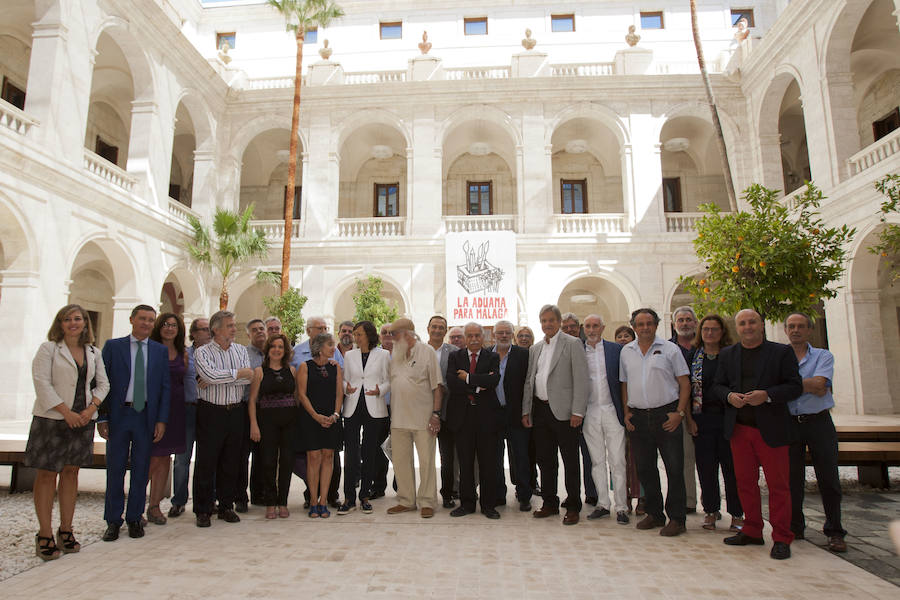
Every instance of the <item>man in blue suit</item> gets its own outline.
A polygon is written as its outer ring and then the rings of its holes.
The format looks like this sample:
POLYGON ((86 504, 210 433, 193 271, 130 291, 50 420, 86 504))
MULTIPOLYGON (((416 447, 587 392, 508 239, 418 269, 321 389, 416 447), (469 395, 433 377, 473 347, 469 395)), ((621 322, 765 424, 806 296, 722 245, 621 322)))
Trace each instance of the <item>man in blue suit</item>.
POLYGON ((148 305, 138 305, 132 311, 130 319, 132 331, 129 336, 108 340, 104 346, 102 355, 110 383, 110 391, 101 407, 98 428, 100 435, 107 440, 107 480, 104 518, 108 525, 102 540, 111 541, 118 539, 125 507, 124 488, 125 471, 130 458, 131 473, 127 508, 125 515, 130 538, 138 538, 144 535, 142 516, 145 507, 151 445, 163 437, 169 413, 170 385, 167 348, 163 345, 148 339, 154 325, 156 311, 148 305))
POLYGON ((593 314, 585 318, 583 325, 587 340, 585 348, 591 387, 583 428, 583 434, 589 450, 594 480, 597 486, 598 496, 597 508, 586 518, 593 520, 611 515, 608 473, 613 472, 613 492, 618 524, 630 523, 626 511, 627 503, 624 414, 619 376, 620 345, 601 339, 605 324, 601 316, 593 314))

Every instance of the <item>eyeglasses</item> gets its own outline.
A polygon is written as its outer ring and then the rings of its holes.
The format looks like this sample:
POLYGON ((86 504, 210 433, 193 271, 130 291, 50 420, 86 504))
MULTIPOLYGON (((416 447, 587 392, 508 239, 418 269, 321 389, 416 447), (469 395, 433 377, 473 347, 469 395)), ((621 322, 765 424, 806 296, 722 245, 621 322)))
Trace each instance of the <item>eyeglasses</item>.
POLYGON ((201 328, 202 327, 198 327, 191 330, 194 332, 209 332, 211 328, 207 327, 201 328))
POLYGON ((177 328, 178 324, 174 322, 167 322, 162 324, 161 328, 177 328))
POLYGON ((722 331, 723 330, 719 327, 704 327, 700 330, 704 333, 714 333, 722 331))

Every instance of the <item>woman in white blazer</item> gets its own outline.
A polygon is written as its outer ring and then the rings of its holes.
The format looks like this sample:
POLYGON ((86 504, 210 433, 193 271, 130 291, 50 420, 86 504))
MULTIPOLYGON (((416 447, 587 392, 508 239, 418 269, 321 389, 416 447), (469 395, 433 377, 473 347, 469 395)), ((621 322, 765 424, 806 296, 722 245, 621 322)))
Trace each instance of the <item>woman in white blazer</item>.
POLYGON ((344 355, 344 379, 345 395, 343 404, 344 432, 344 501, 338 510, 338 515, 345 515, 356 508, 356 481, 360 482, 359 498, 362 512, 371 513, 373 509, 369 501, 373 491, 381 443, 389 426, 389 415, 385 399, 390 390, 389 368, 390 352, 378 347, 379 339, 375 325, 370 321, 360 321, 354 326, 353 335, 357 347, 344 355), (360 434, 363 440, 360 446, 360 434))
POLYGON ((63 553, 79 552, 81 546, 74 537, 72 527, 77 491, 79 466, 93 463, 94 422, 98 409, 110 389, 100 350, 93 345, 94 338, 88 313, 79 305, 67 305, 57 313, 48 333, 48 340, 39 347, 32 364, 33 381, 36 395, 31 426, 24 459, 24 465, 38 470, 34 485, 34 502, 40 529, 35 540, 35 554, 44 560, 56 559, 63 553), (52 512, 54 495, 59 492, 60 524, 58 531, 61 547, 57 547, 52 530, 52 512))

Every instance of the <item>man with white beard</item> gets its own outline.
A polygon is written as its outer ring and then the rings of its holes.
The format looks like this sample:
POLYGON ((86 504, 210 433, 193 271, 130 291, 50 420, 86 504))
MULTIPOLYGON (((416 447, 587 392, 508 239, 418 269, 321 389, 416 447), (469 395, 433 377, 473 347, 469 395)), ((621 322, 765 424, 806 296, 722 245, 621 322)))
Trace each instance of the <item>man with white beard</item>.
MULTIPOLYGON (((675 309, 672 316, 675 333, 670 340, 680 348, 687 364, 690 369, 692 355, 695 348, 694 342, 697 334, 698 320, 694 311, 690 306, 682 306, 675 309)), ((695 453, 693 439, 686 426, 683 430, 684 464, 684 477, 686 489, 686 512, 690 514, 696 512, 697 496, 695 453)))
POLYGON ((387 510, 388 514, 397 514, 418 509, 422 518, 432 518, 437 502, 435 459, 435 440, 441 426, 440 419, 442 396, 441 384, 442 380, 437 355, 431 347, 424 343, 420 343, 414 331, 413 321, 402 317, 391 324, 390 330, 393 334, 393 347, 391 367, 391 439, 392 457, 397 485, 397 504, 387 510), (420 483, 416 492, 413 445, 418 456, 420 483))

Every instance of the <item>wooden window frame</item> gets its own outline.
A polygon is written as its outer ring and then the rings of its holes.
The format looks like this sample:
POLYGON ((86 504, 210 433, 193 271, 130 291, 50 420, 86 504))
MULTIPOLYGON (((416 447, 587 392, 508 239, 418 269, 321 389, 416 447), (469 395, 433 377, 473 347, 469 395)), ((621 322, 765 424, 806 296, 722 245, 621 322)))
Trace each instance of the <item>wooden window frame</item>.
POLYGON ((752 28, 755 27, 755 16, 753 8, 731 8, 730 13, 733 28, 735 26, 742 16, 748 19, 748 28, 752 28), (737 15, 738 19, 734 19, 737 15))
POLYGON ((2 83, 2 90, 0 90, 0 98, 2 98, 10 104, 24 111, 25 99, 27 94, 26 90, 11 81, 7 76, 3 76, 2 83), (13 93, 22 95, 22 107, 7 98, 13 93))
POLYGON ((373 215, 376 218, 391 218, 400 216, 400 186, 399 182, 393 182, 391 183, 374 183, 374 190, 373 215), (388 188, 392 186, 396 187, 397 192, 396 209, 396 214, 389 214, 389 204, 387 201, 388 196, 386 194, 385 215, 378 215, 378 210, 379 188, 388 188))
POLYGON ((873 137, 873 141, 877 141, 888 135, 897 129, 896 127, 890 131, 880 132, 881 125, 893 118, 900 123, 900 107, 896 107, 882 117, 872 122, 873 137))
POLYGON ((379 23, 379 35, 381 40, 395 40, 402 39, 403 22, 401 21, 379 22, 379 23), (397 37, 384 37, 384 27, 400 27, 400 35, 397 37))
POLYGON ((108 161, 109 162, 118 166, 117 162, 119 147, 109 143, 103 140, 100 135, 97 135, 95 141, 95 154, 108 161), (110 149, 115 152, 114 159, 111 160, 103 154, 106 149, 110 149))
POLYGON ((574 13, 563 13, 561 14, 551 14, 551 33, 574 33, 576 30, 576 22, 574 13), (572 27, 571 30, 559 31, 554 30, 553 27, 554 21, 561 21, 565 19, 571 20, 572 27))
POLYGON ((664 212, 677 213, 685 212, 684 211, 681 177, 663 177, 663 194, 664 212), (675 182, 677 187, 673 188, 676 190, 675 198, 676 210, 669 210, 669 208, 666 204, 666 198, 665 194, 667 182, 675 182))
POLYGON ((641 30, 660 30, 665 29, 665 22, 664 11, 640 11, 641 30), (643 25, 643 19, 646 17, 655 17, 658 16, 660 21, 660 27, 645 28, 643 25))
MULTIPOLYGON (((302 185, 294 185, 294 197, 293 212, 292 216, 293 220, 300 220, 302 191, 302 185)), ((283 188, 282 218, 283 218, 286 201, 287 189, 288 189, 286 184, 283 188)))
POLYGON ((583 179, 560 179, 560 214, 588 214, 589 212, 587 178, 583 179), (572 200, 572 212, 565 212, 565 185, 567 184, 574 185, 579 183, 582 187, 582 196, 583 212, 576 212, 574 198, 572 200))
POLYGON ((468 36, 471 35, 475 36, 488 35, 489 31, 488 26, 488 17, 473 17, 471 18, 464 18, 464 35, 468 36), (484 33, 469 33, 466 28, 471 22, 472 24, 479 23, 484 23, 484 33))
MULTIPOLYGON (((486 181, 466 181, 466 207, 468 216, 490 216, 494 214, 493 195, 493 183, 491 179, 486 181), (470 196, 472 186, 483 186, 488 185, 488 208, 489 210, 487 214, 480 213, 476 215, 472 215, 470 196)), ((479 189, 479 209, 481 205, 481 193, 479 189)))
POLYGON ((233 43, 229 42, 230 46, 230 50, 234 50, 236 45, 236 32, 232 31, 230 32, 216 32, 216 50, 218 51, 221 47, 222 39, 228 37, 233 38, 233 43))

